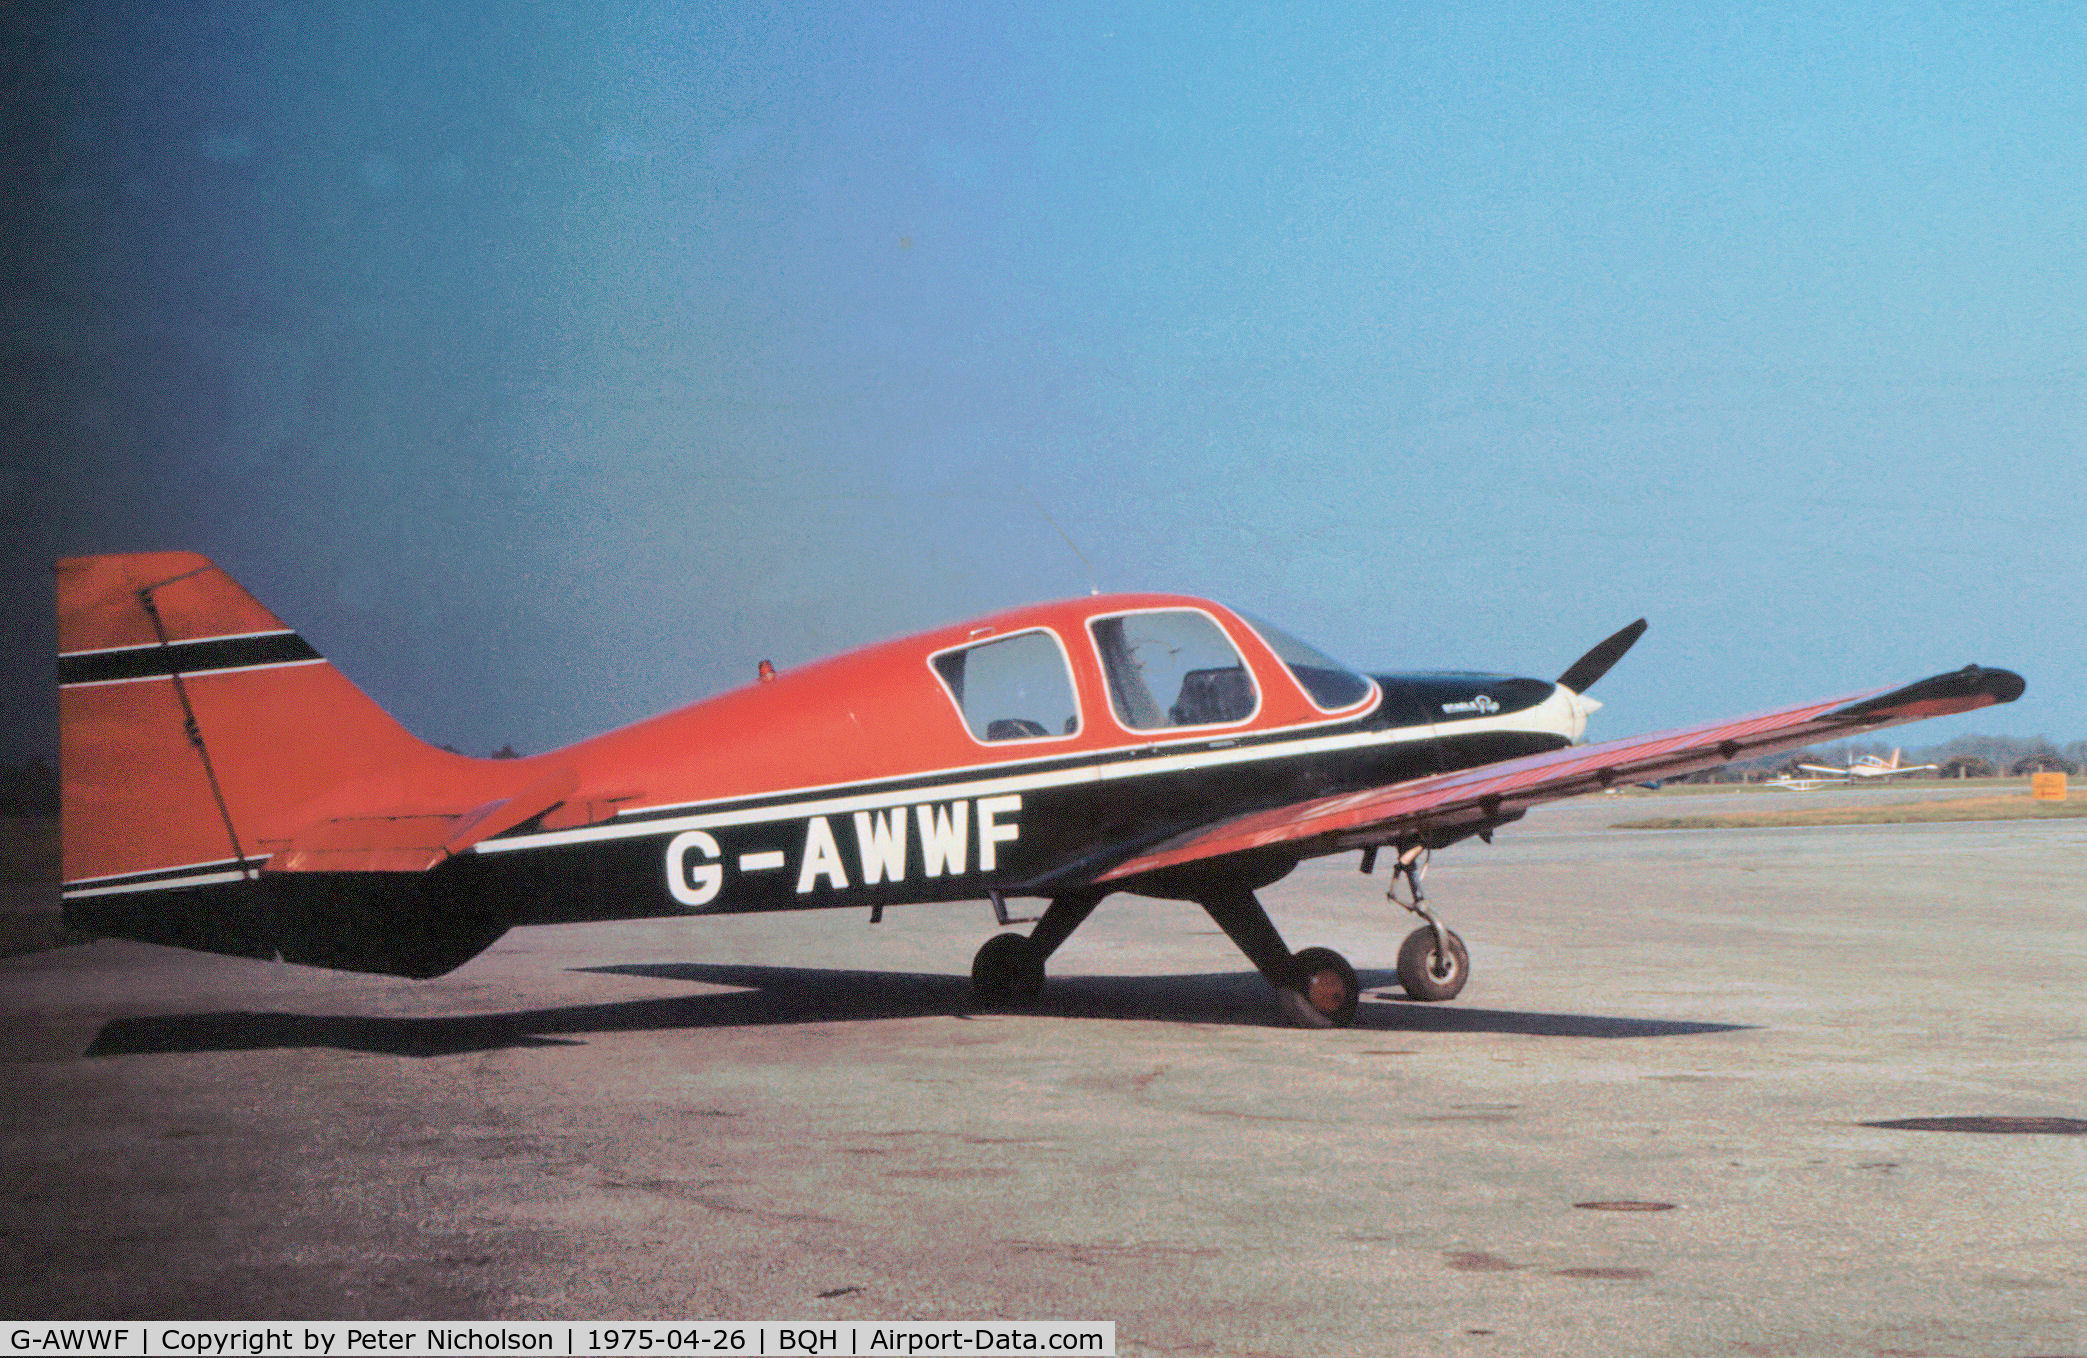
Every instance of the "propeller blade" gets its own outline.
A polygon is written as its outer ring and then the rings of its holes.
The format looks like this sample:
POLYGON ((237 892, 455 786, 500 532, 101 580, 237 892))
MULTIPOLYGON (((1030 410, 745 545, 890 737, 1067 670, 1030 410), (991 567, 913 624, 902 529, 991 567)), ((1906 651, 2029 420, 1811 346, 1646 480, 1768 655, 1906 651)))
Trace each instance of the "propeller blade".
POLYGON ((1642 635, 1647 628, 1647 621, 1641 618, 1599 643, 1571 665, 1557 681, 1559 685, 1576 693, 1583 693, 1610 670, 1642 635))

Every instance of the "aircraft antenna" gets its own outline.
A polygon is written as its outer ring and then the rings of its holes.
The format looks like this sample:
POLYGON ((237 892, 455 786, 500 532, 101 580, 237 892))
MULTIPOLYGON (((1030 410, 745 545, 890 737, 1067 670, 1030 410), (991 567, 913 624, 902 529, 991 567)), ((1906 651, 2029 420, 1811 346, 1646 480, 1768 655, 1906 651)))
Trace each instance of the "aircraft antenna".
POLYGON ((1090 586, 1090 596, 1100 595, 1097 575, 1093 564, 1069 534, 1048 512, 1034 494, 1024 487, 1022 492, 1039 514, 1059 535, 1087 570, 1090 586))

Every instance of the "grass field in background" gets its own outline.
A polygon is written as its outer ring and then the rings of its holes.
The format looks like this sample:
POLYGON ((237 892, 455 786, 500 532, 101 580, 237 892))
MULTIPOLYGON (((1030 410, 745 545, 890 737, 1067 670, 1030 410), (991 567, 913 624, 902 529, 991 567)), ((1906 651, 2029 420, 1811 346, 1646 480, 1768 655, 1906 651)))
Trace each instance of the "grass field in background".
POLYGON ((2079 818, 2087 816, 2087 798, 2074 797, 2062 802, 2034 800, 2024 792, 2007 795, 1944 797, 1870 805, 1818 806, 1786 803, 1770 809, 1714 815, 1682 815, 1647 818, 1614 823, 1612 829, 1700 829, 1821 826, 2079 818))

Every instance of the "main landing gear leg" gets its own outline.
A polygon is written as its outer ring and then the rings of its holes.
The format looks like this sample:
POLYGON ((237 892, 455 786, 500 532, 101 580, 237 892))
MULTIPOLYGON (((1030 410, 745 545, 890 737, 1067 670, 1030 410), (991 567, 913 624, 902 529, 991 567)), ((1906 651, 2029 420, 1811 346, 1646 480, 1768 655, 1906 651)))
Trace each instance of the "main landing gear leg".
POLYGON ((1335 951, 1314 947, 1292 954, 1252 890, 1229 890, 1203 899, 1200 903, 1274 988, 1285 1014, 1299 1026, 1317 1028, 1344 1027, 1353 1022, 1359 1001, 1359 982, 1351 966, 1335 951))
POLYGON ((991 937, 976 953, 972 970, 974 1001, 982 1007, 1034 999, 1045 979, 1045 963, 1070 934, 1091 914, 1106 892, 1086 891, 1053 898, 1027 937, 1012 932, 991 937))

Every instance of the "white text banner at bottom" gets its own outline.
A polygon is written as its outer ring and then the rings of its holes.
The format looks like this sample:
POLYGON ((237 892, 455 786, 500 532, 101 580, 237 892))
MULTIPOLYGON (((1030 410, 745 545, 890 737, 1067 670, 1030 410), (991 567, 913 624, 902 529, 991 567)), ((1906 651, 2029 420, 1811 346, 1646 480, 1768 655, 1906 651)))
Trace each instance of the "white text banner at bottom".
POLYGON ((808 1355, 867 1355, 877 1358, 919 1358, 923 1355, 1038 1354, 1116 1358, 1114 1321, 973 1321, 633 1322, 191 1322, 6 1322, 0 1357, 91 1358, 169 1355, 175 1358, 408 1358, 459 1355, 555 1355, 565 1358, 698 1355, 740 1358, 804 1358, 808 1355))

